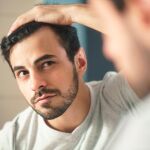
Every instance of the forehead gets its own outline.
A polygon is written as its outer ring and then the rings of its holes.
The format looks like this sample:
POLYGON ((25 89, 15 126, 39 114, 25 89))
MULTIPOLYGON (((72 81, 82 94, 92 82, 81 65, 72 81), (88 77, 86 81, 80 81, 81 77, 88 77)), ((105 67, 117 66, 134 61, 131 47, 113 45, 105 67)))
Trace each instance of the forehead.
POLYGON ((19 42, 15 45, 13 47, 11 51, 10 57, 10 61, 12 65, 18 62, 20 62, 24 60, 29 61, 33 61, 39 57, 40 57, 43 55, 47 54, 51 55, 55 55, 56 57, 61 58, 67 57, 66 52, 62 45, 61 45, 59 41, 59 37, 48 27, 42 27, 34 33, 28 37, 19 42))

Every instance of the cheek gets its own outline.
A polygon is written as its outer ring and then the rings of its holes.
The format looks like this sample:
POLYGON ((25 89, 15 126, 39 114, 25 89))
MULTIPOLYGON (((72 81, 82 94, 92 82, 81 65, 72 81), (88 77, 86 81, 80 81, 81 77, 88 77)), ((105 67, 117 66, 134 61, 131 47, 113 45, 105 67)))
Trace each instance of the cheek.
POLYGON ((66 88, 67 90, 68 85, 69 87, 72 82, 73 78, 73 71, 71 70, 74 70, 70 67, 66 68, 62 68, 56 71, 52 72, 51 73, 49 77, 49 85, 51 84, 55 87, 57 87, 65 90, 66 88))
POLYGON ((33 95, 33 93, 30 89, 27 84, 22 84, 24 83, 17 82, 18 84, 19 89, 22 94, 28 102, 29 102, 31 98, 33 95))

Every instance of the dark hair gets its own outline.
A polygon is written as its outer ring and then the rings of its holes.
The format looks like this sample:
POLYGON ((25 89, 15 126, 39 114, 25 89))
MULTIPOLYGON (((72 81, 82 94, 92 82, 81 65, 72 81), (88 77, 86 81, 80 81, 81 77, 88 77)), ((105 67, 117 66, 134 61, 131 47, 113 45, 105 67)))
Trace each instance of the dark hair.
POLYGON ((75 27, 68 25, 59 25, 51 24, 47 23, 39 22, 32 21, 32 22, 27 23, 23 25, 16 30, 7 37, 4 37, 1 42, 1 46, 2 54, 10 66, 11 67, 10 59, 10 55, 11 49, 16 43, 31 35, 40 28, 45 26, 50 28, 59 38, 58 38, 60 43, 64 48, 66 51, 68 57, 70 61, 74 63, 74 57, 78 51, 80 47, 80 45, 77 34, 76 29, 75 27))

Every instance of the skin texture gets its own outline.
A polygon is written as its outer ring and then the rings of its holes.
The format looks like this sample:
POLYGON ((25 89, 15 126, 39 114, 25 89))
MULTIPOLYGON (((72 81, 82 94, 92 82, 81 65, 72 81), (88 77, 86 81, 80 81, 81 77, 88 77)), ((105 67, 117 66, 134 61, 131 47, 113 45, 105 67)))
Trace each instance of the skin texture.
POLYGON ((82 121, 87 114, 89 109, 90 104, 90 100, 89 93, 87 86, 83 83, 82 77, 85 71, 86 67, 86 59, 82 48, 78 53, 75 58, 75 64, 72 63, 68 58, 66 53, 64 49, 58 41, 58 37, 47 27, 42 27, 36 32, 32 35, 16 44, 11 50, 10 61, 20 90, 26 99, 29 105, 37 112, 44 117, 48 125, 59 130, 64 130, 69 132, 78 124, 82 121), (72 115, 76 117, 76 121, 70 121, 70 127, 66 127, 60 124, 66 124, 66 120, 72 120, 72 115), (85 99, 81 101, 82 97, 85 99), (78 107, 79 109, 74 111, 78 107), (82 92, 80 91, 82 87, 82 92), (58 121, 61 120, 61 123, 58 121), (81 105, 80 107, 77 105, 81 105), (60 125, 60 127, 57 126, 60 125))

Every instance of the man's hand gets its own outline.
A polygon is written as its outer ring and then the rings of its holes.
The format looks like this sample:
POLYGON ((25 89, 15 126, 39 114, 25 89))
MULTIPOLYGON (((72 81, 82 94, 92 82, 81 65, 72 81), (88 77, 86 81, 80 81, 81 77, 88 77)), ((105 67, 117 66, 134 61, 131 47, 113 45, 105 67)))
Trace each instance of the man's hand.
POLYGON ((65 25, 69 25, 73 23, 77 23, 82 24, 89 27, 99 31, 104 32, 102 23, 100 21, 97 21, 96 15, 95 17, 95 12, 91 11, 91 10, 87 4, 69 4, 67 5, 38 5, 33 8, 25 13, 19 16, 12 25, 8 33, 8 35, 18 28, 20 26, 26 23, 33 21, 50 23, 55 24, 65 25))
POLYGON ((56 24, 68 25, 73 23, 72 22, 71 13, 68 12, 72 10, 71 9, 70 5, 38 5, 33 8, 25 13, 19 16, 12 25, 10 29, 8 35, 20 26, 31 21, 44 22, 56 24))

